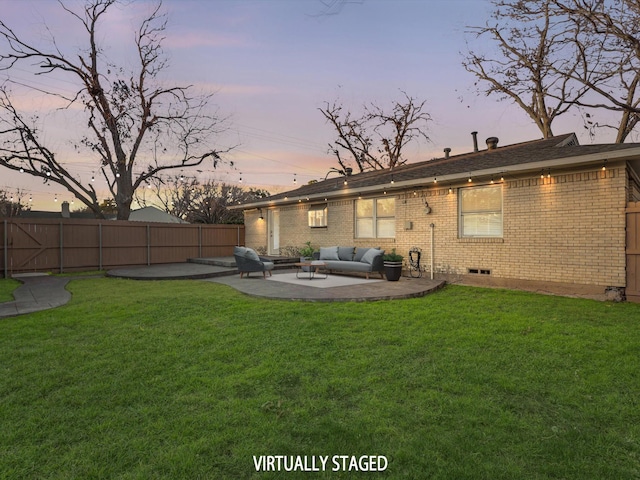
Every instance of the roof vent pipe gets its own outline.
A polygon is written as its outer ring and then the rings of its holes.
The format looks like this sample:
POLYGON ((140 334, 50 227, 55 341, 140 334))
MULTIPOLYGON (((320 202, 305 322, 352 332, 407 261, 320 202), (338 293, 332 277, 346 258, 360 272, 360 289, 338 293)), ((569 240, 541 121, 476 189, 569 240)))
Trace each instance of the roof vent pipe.
POLYGON ((478 132, 476 131, 472 132, 471 133, 471 134, 473 138, 474 152, 478 152, 478 145, 477 136, 478 132))
POLYGON ((451 151, 451 148, 448 148, 448 147, 444 149, 445 157, 445 159, 448 159, 451 151))
POLYGON ((499 139, 496 137, 490 137, 486 139, 487 148, 490 150, 496 149, 498 144, 499 139))

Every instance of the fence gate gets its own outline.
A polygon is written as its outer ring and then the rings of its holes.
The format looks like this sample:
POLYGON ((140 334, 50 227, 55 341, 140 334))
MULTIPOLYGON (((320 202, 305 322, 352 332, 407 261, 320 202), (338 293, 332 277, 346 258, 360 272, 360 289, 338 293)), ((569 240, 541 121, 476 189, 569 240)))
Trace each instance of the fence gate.
POLYGON ((633 302, 640 303, 640 202, 628 203, 626 211, 626 296, 628 301, 633 302))

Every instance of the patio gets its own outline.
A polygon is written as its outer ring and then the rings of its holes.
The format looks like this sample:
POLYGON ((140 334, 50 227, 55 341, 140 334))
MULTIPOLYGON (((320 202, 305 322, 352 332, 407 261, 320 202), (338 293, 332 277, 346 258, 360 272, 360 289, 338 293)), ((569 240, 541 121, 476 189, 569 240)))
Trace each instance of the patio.
POLYGON ((241 279, 233 263, 233 258, 226 257, 218 259, 196 259, 185 263, 118 268, 108 272, 107 276, 141 280, 196 279, 224 284, 248 295, 267 298, 307 301, 369 301, 421 297, 444 286, 445 281, 402 277, 398 282, 391 282, 378 278, 368 279, 351 275, 330 274, 326 280, 318 278, 311 280, 305 278, 295 279, 295 269, 290 268, 285 264, 273 271, 273 276, 265 278, 259 273, 241 279))

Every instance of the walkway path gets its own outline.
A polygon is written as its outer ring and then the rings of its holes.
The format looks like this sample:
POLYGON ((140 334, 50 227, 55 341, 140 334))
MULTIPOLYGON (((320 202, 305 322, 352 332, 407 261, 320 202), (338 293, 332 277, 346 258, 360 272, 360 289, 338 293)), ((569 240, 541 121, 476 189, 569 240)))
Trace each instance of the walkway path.
POLYGON ((71 294, 65 288, 71 277, 61 277, 38 273, 34 274, 17 274, 12 277, 24 283, 13 292, 15 300, 11 302, 0 303, 0 318, 4 318, 38 311, 57 307, 65 304, 71 299, 71 294))

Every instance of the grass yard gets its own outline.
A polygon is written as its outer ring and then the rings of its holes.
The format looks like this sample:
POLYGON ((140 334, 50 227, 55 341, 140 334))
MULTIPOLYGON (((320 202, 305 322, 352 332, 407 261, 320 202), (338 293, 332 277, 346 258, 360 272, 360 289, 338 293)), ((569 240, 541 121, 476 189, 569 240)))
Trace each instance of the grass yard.
POLYGON ((139 282, 104 278, 73 280, 69 286, 74 298, 66 307, 0 321, 0 419, 0 479, 188 479, 363 478, 388 479, 639 479, 640 471, 640 305, 606 303, 499 290, 451 286, 424 298, 398 301, 326 304, 253 299, 219 284, 195 281, 139 282), (306 473, 256 472, 254 455, 348 456, 379 455, 389 459, 385 472, 330 471, 306 473))
POLYGON ((0 279, 0 302, 7 302, 15 300, 12 293, 20 284, 20 282, 12 279, 0 279))

